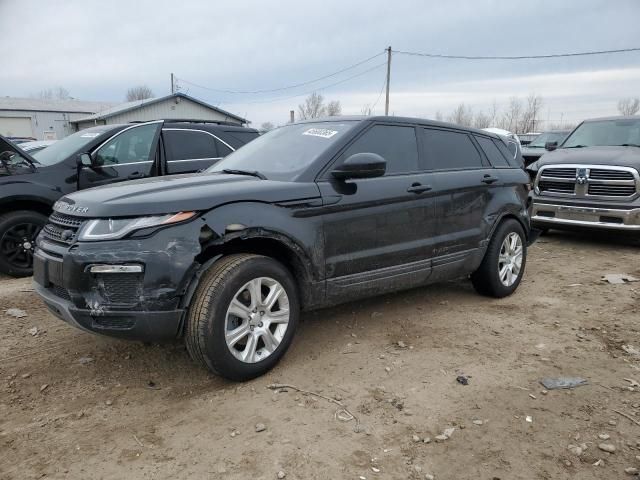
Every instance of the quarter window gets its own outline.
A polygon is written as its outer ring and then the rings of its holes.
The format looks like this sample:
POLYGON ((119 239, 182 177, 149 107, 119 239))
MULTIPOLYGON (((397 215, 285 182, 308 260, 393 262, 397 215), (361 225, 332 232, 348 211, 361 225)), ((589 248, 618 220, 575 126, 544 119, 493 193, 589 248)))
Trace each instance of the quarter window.
POLYGON ((490 162, 492 166, 497 167, 510 167, 506 159, 500 151, 492 139, 485 137, 476 136, 476 139, 485 153, 490 162))
POLYGON ((387 162, 386 175, 393 174, 414 172, 419 170, 418 161, 418 153, 417 144, 414 127, 379 125, 375 125, 367 131, 351 145, 341 158, 345 159, 354 154, 364 152, 377 154, 384 158, 387 162))
POLYGON ((96 153, 95 161, 97 165, 112 165, 152 161, 155 156, 155 144, 154 139, 160 124, 149 124, 129 129, 111 139, 102 146, 96 153))
POLYGON ((167 147, 169 160, 188 160, 193 159, 216 158, 225 156, 231 151, 226 151, 222 154, 218 150, 218 143, 214 137, 206 133, 186 130, 167 130, 163 132, 167 147))
POLYGON ((478 151, 474 145, 468 134, 460 132, 431 129, 423 129, 423 143, 424 153, 429 166, 435 170, 466 169, 476 169, 483 168, 482 159, 478 151))

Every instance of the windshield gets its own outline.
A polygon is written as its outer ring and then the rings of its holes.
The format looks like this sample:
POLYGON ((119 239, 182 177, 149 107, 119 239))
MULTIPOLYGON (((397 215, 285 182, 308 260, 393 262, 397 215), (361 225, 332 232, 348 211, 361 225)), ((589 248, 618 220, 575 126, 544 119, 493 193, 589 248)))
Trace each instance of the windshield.
POLYGON ((326 150, 345 135, 359 121, 343 121, 341 122, 327 122, 305 123, 284 126, 271 131, 252 141, 209 168, 207 172, 219 172, 226 170, 258 171, 268 179, 291 181, 299 175, 326 150))
POLYGON ((582 123, 567 139, 561 148, 601 146, 640 145, 640 118, 638 119, 627 119, 613 120, 591 121, 582 123))
POLYGON ((87 145, 98 137, 112 131, 112 129, 105 130, 105 127, 99 128, 91 128, 77 132, 61 140, 56 142, 44 149, 33 153, 32 155, 40 164, 47 165, 52 165, 63 161, 73 154, 81 150, 87 145))
POLYGON ((532 148, 544 148, 547 142, 558 142, 560 145, 569 132, 567 131, 563 131, 561 132, 546 132, 539 135, 529 144, 528 143, 527 147, 532 148))

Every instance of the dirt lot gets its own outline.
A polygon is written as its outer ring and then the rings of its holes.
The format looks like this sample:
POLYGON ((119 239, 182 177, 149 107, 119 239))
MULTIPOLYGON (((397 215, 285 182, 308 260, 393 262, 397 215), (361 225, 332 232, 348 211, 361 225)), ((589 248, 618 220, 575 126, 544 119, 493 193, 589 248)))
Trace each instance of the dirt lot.
POLYGON ((600 281, 602 274, 623 272, 640 276, 640 244, 568 234, 550 234, 531 249, 524 282, 516 294, 502 301, 478 297, 466 281, 429 287, 307 314, 289 353, 273 372, 252 382, 236 385, 212 376, 192 364, 183 346, 150 346, 98 337, 77 330, 50 316, 31 290, 30 279, 0 279, 0 478, 105 478, 275 479, 282 470, 288 479, 430 478, 443 479, 625 479, 625 469, 640 466, 640 390, 624 379, 640 379, 640 357, 623 351, 622 345, 640 346, 638 331, 640 284, 610 285, 600 281), (361 432, 354 432, 355 422, 336 419, 337 404, 292 390, 275 392, 267 388, 272 383, 287 383, 341 400, 361 423, 361 432), (590 384, 571 390, 543 391, 539 379, 562 375, 586 377, 590 384), (29 316, 17 319, 4 314, 7 308, 22 308, 29 316), (446 441, 434 440, 448 428, 456 429, 446 441), (601 442, 616 446, 613 454, 598 449, 601 442), (466 387, 455 380, 460 374, 470 378, 466 387), (257 423, 265 424, 266 430, 256 433, 257 423), (638 425, 613 410, 629 414, 638 425))

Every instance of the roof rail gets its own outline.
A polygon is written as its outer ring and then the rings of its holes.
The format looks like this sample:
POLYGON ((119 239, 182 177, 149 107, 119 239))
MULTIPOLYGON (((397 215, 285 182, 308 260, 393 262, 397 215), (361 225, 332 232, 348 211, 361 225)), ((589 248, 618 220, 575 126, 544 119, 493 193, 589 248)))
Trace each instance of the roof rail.
POLYGON ((231 126, 235 126, 242 127, 239 123, 215 120, 195 119, 183 119, 162 118, 160 119, 140 121, 132 121, 128 123, 145 123, 153 121, 163 121, 169 123, 192 123, 213 124, 231 126))

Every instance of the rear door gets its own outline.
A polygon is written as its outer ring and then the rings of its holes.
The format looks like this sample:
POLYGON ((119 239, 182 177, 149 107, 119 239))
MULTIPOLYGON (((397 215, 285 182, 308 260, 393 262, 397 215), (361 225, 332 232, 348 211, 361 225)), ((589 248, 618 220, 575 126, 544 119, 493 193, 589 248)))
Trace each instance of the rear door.
POLYGON ((234 150, 229 144, 213 133, 203 130, 193 129, 163 128, 162 133, 166 159, 166 174, 190 173, 204 170, 223 158, 234 150))
POLYGON ((143 178, 157 175, 159 171, 158 144, 162 121, 135 125, 122 130, 99 146, 91 153, 92 166, 84 166, 80 169, 78 177, 78 188, 83 189, 123 181, 143 178))
POLYGON ((435 250, 434 266, 456 263, 463 269, 466 259, 482 246, 486 236, 488 222, 492 222, 487 213, 490 196, 490 190, 498 186, 500 179, 496 176, 469 133, 451 129, 430 128, 421 128, 423 152, 430 169, 435 175, 433 183, 434 193, 437 197, 436 205, 437 231, 437 243, 435 250))
POLYGON ((329 172, 319 184, 327 212, 324 216, 325 254, 327 278, 327 292, 329 297, 341 297, 402 288, 424 282, 430 273, 430 258, 433 252, 432 240, 435 235, 433 218, 435 206, 430 190, 431 174, 424 171, 419 161, 418 145, 414 126, 377 124, 368 129, 342 153, 333 168, 355 153, 368 152, 382 156, 387 161, 387 171, 383 177, 340 181, 332 178, 329 172))

